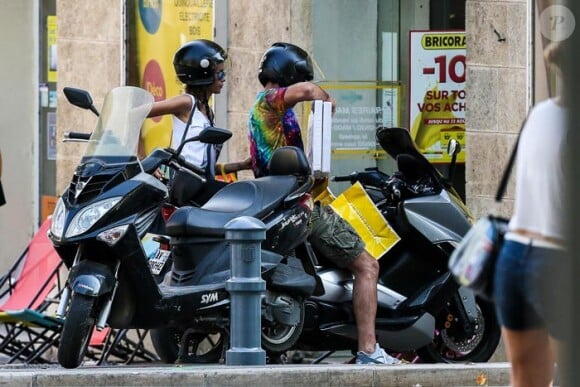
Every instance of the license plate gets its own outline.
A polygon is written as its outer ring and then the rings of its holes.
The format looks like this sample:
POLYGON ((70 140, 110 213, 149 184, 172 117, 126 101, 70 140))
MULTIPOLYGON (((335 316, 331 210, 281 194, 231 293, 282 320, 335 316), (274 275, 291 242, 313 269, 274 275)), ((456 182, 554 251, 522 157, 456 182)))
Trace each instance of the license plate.
POLYGON ((170 251, 166 250, 161 250, 161 248, 153 258, 149 259, 149 265, 151 270, 154 275, 159 275, 161 272, 170 254, 170 251))

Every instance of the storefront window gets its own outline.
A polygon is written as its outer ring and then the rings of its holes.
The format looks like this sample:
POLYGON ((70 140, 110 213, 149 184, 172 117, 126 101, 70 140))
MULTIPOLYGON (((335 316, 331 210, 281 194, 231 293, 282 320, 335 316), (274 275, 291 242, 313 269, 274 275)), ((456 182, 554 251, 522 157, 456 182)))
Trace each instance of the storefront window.
MULTIPOLYGON (((370 167, 378 167, 385 172, 392 173, 396 168, 395 163, 378 146, 375 140, 375 129, 380 126, 399 126, 411 130, 416 119, 412 108, 424 101, 411 101, 411 83, 423 81, 426 86, 443 90, 448 87, 450 95, 455 91, 454 99, 439 102, 442 112, 449 105, 450 111, 444 118, 445 125, 432 130, 437 130, 435 141, 435 153, 427 146, 424 154, 432 153, 431 159, 444 174, 449 160, 439 153, 443 146, 443 135, 438 131, 454 129, 463 142, 464 122, 465 42, 464 38, 465 16, 465 0, 370 0, 362 2, 355 2, 348 0, 317 0, 312 4, 313 55, 320 69, 319 76, 320 85, 330 92, 337 100, 338 108, 333 118, 332 143, 332 175, 343 175, 370 167), (414 51, 411 44, 420 44, 410 40, 411 31, 436 31, 458 31, 452 38, 445 34, 445 43, 437 46, 442 52, 436 56, 426 58, 436 61, 430 65, 425 64, 419 77, 427 78, 431 74, 435 79, 436 86, 417 78, 411 80, 413 66, 417 67, 417 58, 410 58, 414 51), (457 38, 452 45, 447 42, 457 38)), ((456 169, 457 189, 464 195, 464 168, 462 164, 456 169)), ((336 183, 332 189, 339 192, 347 187, 347 183, 336 183)), ((459 160, 464 161, 464 151, 459 160)), ((429 47, 426 52, 433 54, 429 47)))

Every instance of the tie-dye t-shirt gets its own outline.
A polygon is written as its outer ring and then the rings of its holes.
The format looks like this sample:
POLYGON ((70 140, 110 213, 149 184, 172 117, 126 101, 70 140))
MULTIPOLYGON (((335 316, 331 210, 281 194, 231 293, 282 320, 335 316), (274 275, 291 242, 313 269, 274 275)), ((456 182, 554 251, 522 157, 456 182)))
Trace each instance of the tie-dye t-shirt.
POLYGON ((248 124, 249 129, 250 152, 252 159, 252 167, 255 177, 261 177, 268 174, 267 167, 273 153, 277 149, 284 146, 294 146, 304 149, 299 124, 293 109, 284 102, 284 94, 287 88, 278 88, 265 90, 259 93, 251 111, 248 124))

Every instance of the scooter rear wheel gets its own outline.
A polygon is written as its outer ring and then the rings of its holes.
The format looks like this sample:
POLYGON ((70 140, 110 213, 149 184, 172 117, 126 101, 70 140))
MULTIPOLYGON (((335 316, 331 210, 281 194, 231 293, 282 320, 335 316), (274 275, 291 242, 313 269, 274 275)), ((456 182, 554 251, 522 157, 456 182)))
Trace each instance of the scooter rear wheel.
POLYGON ((455 336, 461 336, 460 332, 453 331, 459 329, 459 323, 453 324, 448 328, 445 328, 444 322, 449 314, 448 310, 443 310, 437 318, 438 324, 438 330, 432 343, 427 346, 420 349, 417 352, 422 362, 435 363, 476 362, 486 362, 492 357, 496 350, 501 336, 501 331, 497 321, 493 304, 477 298, 478 316, 474 325, 474 329, 475 333, 472 337, 459 339, 455 336))
POLYGON ((86 353, 96 320, 93 311, 96 300, 96 298, 80 294, 73 294, 64 324, 60 340, 58 351, 58 363, 65 368, 77 368, 81 363, 86 353))
POLYGON ((270 357, 275 357, 293 348, 302 334, 304 323, 304 307, 303 303, 300 307, 300 314, 299 323, 295 325, 286 325, 277 323, 269 324, 262 322, 261 343, 263 349, 267 352, 270 357))

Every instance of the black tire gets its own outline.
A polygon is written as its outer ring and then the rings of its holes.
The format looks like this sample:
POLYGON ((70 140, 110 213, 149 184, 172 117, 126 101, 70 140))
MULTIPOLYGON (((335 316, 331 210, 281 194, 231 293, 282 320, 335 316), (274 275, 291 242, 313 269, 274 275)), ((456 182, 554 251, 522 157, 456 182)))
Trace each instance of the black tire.
POLYGON ((498 325, 493 304, 477 298, 476 301, 478 308, 479 316, 476 322, 476 331, 475 335, 467 339, 455 340, 453 336, 453 329, 459 329, 455 325, 445 329, 444 324, 449 311, 445 309, 437 317, 437 329, 433 342, 427 346, 420 349, 417 352, 422 362, 432 363, 479 362, 486 362, 492 357, 495 352, 499 342, 501 334, 500 326, 498 325))
POLYGON ((267 352, 269 357, 273 358, 293 348, 299 339, 302 333, 304 324, 304 304, 302 304, 300 310, 300 317, 298 325, 292 326, 279 324, 273 325, 265 325, 263 321, 262 323, 261 344, 263 349, 267 352))
MULTIPOLYGON (((196 333, 189 336, 188 353, 183 361, 189 363, 215 363, 219 362, 222 356, 224 346, 225 334, 209 332, 207 333, 196 333)), ((183 334, 184 330, 176 328, 159 328, 150 330, 151 340, 154 348, 161 361, 167 364, 172 364, 176 362, 178 358, 183 334)))
POLYGON ((58 351, 58 363, 65 368, 77 368, 82 362, 87 350, 96 320, 93 309, 97 299, 95 298, 80 294, 73 294, 61 335, 58 351))

